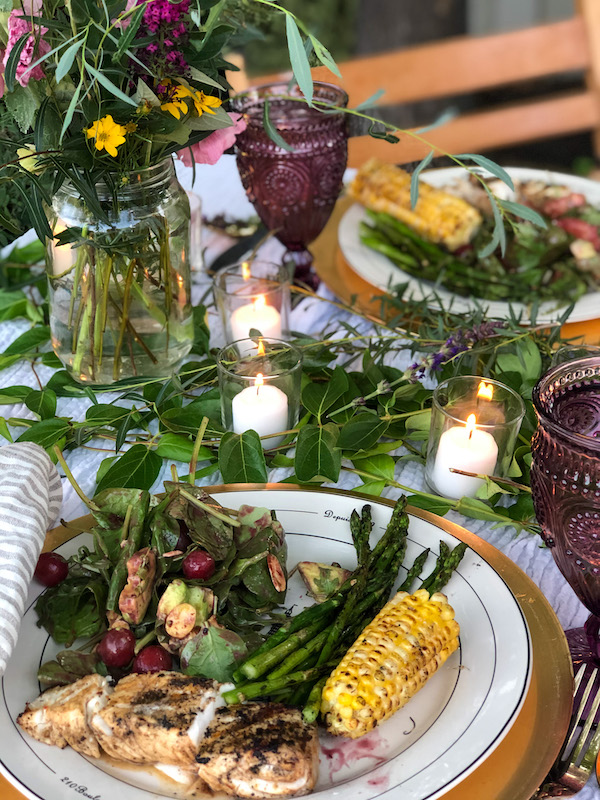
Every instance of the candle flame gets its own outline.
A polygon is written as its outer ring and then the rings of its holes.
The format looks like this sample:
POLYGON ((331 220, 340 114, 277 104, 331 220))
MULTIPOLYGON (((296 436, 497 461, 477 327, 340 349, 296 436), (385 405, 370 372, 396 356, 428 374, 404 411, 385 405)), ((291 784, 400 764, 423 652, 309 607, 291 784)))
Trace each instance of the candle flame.
POLYGON ((491 401, 493 397, 493 385, 482 380, 479 385, 477 393, 477 399, 481 398, 486 399, 491 401))
POLYGON ((257 355, 260 356, 264 356, 265 354, 265 349, 264 344, 262 340, 259 340, 258 346, 257 349, 257 355))
POLYGON ((253 307, 255 312, 260 312, 266 305, 265 295, 258 295, 253 302, 253 307))
POLYGON ((246 261, 244 261, 241 265, 241 271, 243 280, 245 281, 249 280, 251 272, 250 269, 250 263, 246 261))
POLYGON ((467 419, 466 424, 466 429, 468 433, 468 438, 470 439, 476 427, 476 418, 475 414, 470 414, 467 419))
POLYGON ((260 387, 264 385, 264 378, 262 373, 258 373, 256 376, 255 381, 255 385, 257 390, 257 394, 260 387))

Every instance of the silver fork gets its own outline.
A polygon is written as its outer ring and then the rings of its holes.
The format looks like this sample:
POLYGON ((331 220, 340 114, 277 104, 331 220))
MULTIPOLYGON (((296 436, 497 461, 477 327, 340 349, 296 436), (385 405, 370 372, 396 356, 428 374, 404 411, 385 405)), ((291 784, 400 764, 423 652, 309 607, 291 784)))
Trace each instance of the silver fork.
MULTIPOLYGON (((598 668, 594 668, 588 678, 576 710, 573 715, 565 744, 546 780, 530 800, 549 800, 553 798, 569 798, 581 791, 587 782, 594 767, 600 747, 600 677, 598 668)), ((587 665, 583 663, 578 671, 575 679, 574 696, 577 701, 587 665)))

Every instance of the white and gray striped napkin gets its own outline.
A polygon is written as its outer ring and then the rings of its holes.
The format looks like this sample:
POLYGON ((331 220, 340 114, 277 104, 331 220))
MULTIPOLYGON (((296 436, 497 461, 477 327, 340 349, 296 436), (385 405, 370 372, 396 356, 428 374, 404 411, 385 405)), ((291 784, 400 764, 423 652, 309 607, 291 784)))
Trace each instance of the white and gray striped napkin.
POLYGON ((56 468, 44 450, 36 444, 24 442, 0 446, 0 676, 4 674, 5 669, 16 642, 31 579, 48 529, 56 519, 60 511, 62 500, 62 484, 56 468))

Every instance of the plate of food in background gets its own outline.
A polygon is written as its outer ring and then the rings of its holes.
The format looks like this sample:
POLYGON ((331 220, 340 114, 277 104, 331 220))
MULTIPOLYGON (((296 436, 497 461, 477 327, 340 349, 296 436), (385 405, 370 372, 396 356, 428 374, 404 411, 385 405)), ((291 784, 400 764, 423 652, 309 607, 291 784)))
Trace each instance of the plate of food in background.
POLYGON ((480 255, 491 240, 495 222, 488 196, 480 181, 458 167, 423 172, 421 176, 418 205, 412 210, 410 200, 410 176, 401 168, 371 160, 361 168, 347 190, 356 202, 346 211, 339 224, 338 239, 341 252, 353 271, 372 285, 385 292, 404 285, 404 296, 427 301, 431 307, 440 307, 458 314, 485 308, 488 317, 508 318, 511 314, 525 323, 533 318, 540 324, 556 322, 572 304, 569 323, 597 318, 600 299, 600 184, 580 177, 543 170, 523 168, 506 168, 514 184, 514 191, 503 182, 479 169, 491 191, 502 200, 521 202, 538 212, 547 224, 545 228, 508 214, 504 219, 506 246, 504 254, 497 248, 483 259, 480 255))

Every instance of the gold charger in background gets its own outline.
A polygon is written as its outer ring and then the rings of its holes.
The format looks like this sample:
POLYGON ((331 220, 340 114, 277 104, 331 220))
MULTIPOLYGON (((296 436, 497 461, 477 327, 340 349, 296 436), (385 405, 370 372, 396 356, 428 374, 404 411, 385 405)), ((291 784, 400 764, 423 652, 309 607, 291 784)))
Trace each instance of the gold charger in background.
MULTIPOLYGON (((474 534, 459 526, 426 511, 409 507, 409 513, 425 520, 465 542, 487 562, 503 579, 516 598, 528 624, 532 642, 532 679, 523 706, 507 735, 495 750, 469 776, 443 795, 443 800, 529 800, 548 772, 560 750, 568 728, 572 704, 573 674, 566 638, 558 620, 547 600, 532 580, 503 553, 474 534)), ((44 550, 52 550, 93 525, 93 518, 89 514, 70 523, 68 528, 59 526, 47 534, 44 550)), ((5 800, 24 800, 24 796, 0 775, 0 799, 5 800)), ((249 484, 248 489, 303 490, 290 484, 249 484)), ((228 486, 209 487, 211 494, 243 489, 245 485, 235 484, 228 486)), ((327 488, 330 493, 351 494, 359 499, 374 502, 374 497, 327 488)), ((377 501, 393 507, 393 501, 377 497, 377 501)))

